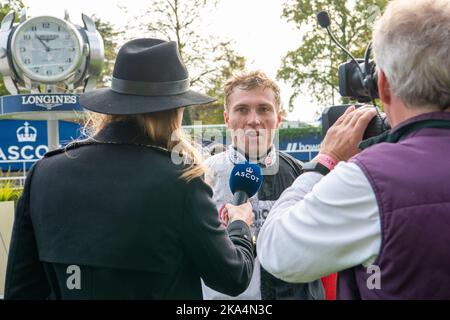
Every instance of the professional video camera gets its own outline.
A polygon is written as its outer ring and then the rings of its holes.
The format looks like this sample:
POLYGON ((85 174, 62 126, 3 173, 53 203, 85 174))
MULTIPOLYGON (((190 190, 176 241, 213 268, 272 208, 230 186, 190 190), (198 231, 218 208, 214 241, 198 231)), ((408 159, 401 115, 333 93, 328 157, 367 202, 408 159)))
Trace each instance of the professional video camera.
MULTIPOLYGON (((361 104, 354 105, 358 108, 364 105, 362 103, 372 102, 374 107, 378 109, 375 103, 375 99, 379 98, 377 82, 377 75, 375 66, 375 62, 370 60, 372 48, 371 44, 368 45, 365 54, 364 59, 355 59, 350 52, 337 41, 330 29, 330 19, 327 12, 323 11, 316 15, 320 26, 326 29, 331 39, 352 59, 340 65, 338 70, 339 78, 339 87, 340 95, 357 101, 361 104)), ((332 106, 325 109, 322 114, 322 129, 324 137, 328 130, 345 111, 351 105, 340 105, 338 106, 332 106)), ((370 122, 367 129, 364 134, 363 140, 378 135, 391 128, 384 114, 378 112, 377 116, 370 122)))

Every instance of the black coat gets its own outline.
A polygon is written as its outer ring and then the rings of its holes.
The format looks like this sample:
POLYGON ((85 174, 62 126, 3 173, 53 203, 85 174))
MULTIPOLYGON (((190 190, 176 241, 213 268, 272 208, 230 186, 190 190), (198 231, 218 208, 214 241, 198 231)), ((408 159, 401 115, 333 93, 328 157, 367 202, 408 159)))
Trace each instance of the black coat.
POLYGON ((23 195, 17 205, 16 213, 7 269, 5 299, 61 298, 66 299, 202 299, 200 277, 212 288, 231 295, 237 295, 246 289, 251 277, 254 257, 249 228, 241 221, 235 221, 225 230, 219 222, 210 187, 199 177, 187 183, 179 178, 183 166, 172 163, 169 151, 149 146, 150 142, 131 123, 117 122, 109 125, 95 137, 96 141, 74 145, 66 151, 54 151, 36 163, 28 175, 23 195))

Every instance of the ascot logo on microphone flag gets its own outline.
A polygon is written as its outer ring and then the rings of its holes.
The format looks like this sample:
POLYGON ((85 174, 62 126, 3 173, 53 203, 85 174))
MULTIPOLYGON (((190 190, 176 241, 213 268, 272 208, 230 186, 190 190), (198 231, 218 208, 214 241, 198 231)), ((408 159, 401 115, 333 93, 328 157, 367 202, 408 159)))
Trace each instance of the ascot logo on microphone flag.
POLYGON ((262 168, 258 165, 247 162, 243 162, 235 165, 231 172, 229 181, 230 189, 234 197, 233 204, 238 205, 246 202, 248 198, 252 197, 253 195, 257 193, 263 182, 262 168), (238 201, 238 203, 234 203, 234 201, 238 201))
POLYGON ((238 191, 242 191, 246 193, 249 198, 253 196, 257 192, 261 185, 263 181, 262 171, 259 165, 250 163, 246 161, 245 162, 239 163, 234 166, 230 175, 229 186, 230 184, 230 189, 233 194, 238 191))
POLYGON ((245 162, 245 163, 238 164, 233 168, 234 176, 252 180, 258 183, 262 178, 261 171, 260 167, 258 165, 245 162), (255 171, 258 173, 253 174, 254 172, 255 171))
MULTIPOLYGON (((261 186, 263 181, 262 171, 260 167, 255 164, 251 164, 245 161, 246 162, 239 163, 234 166, 230 175, 229 182, 230 189, 233 195, 233 199, 232 204, 236 205, 240 205, 246 202, 248 198, 249 198, 255 195, 261 186)), ((224 204, 219 211, 219 219, 222 225, 226 226, 228 222, 228 213, 224 204)))

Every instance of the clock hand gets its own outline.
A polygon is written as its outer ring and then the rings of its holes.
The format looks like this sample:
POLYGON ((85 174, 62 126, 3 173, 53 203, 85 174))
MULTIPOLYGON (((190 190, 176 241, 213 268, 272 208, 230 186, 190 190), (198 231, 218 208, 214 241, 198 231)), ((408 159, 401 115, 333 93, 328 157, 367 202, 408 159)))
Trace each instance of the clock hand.
POLYGON ((47 52, 51 51, 51 48, 47 45, 46 45, 42 39, 35 33, 35 37, 41 42, 46 49, 47 52))

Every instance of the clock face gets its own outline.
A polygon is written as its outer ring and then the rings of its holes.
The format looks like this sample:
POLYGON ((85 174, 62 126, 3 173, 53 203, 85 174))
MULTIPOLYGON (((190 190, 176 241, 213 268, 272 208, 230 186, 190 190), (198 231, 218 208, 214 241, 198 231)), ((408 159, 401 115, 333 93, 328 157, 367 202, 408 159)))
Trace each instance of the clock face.
POLYGON ((20 72, 24 74, 32 80, 44 82, 55 82, 64 80, 70 76, 77 68, 80 65, 82 56, 82 42, 81 37, 75 28, 63 20, 52 17, 42 16, 30 19, 21 24, 14 33, 11 41, 13 58, 16 65, 20 72))

